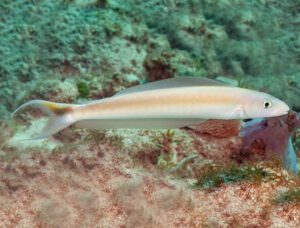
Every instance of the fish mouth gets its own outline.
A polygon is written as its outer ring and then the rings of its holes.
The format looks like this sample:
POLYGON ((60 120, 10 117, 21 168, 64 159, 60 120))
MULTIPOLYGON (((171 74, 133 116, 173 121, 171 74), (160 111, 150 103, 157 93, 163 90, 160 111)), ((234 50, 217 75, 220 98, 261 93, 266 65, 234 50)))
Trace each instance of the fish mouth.
POLYGON ((274 109, 274 116, 283 116, 288 114, 290 110, 289 106, 286 104, 284 104, 284 106, 277 110, 275 111, 274 109))
POLYGON ((281 115, 285 115, 289 113, 290 109, 288 105, 285 105, 285 108, 283 110, 281 115))
POLYGON ((286 107, 286 112, 285 110, 286 114, 290 111, 290 108, 287 104, 286 107))

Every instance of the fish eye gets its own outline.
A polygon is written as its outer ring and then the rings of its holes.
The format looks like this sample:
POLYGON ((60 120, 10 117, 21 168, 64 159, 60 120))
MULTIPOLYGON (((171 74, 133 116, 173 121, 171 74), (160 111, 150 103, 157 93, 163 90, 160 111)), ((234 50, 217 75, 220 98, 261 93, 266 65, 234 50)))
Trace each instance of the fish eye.
POLYGON ((270 101, 264 101, 263 106, 266 110, 267 109, 271 107, 272 105, 270 101))

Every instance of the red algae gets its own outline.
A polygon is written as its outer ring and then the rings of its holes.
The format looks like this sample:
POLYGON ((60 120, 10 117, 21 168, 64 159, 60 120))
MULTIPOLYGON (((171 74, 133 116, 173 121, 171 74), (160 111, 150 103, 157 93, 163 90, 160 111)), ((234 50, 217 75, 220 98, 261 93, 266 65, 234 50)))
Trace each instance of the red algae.
MULTIPOLYGON (((224 227, 251 226, 268 227, 277 225, 282 226, 295 227, 300 225, 300 208, 296 205, 288 205, 283 209, 271 202, 280 189, 291 186, 300 187, 300 180, 293 178, 287 181, 279 168, 265 167, 276 172, 278 181, 247 183, 239 183, 222 185, 215 191, 211 192, 191 188, 189 184, 174 180, 170 175, 159 172, 154 169, 150 172, 144 169, 137 170, 133 163, 109 143, 105 143, 101 140, 101 146, 94 144, 94 148, 88 146, 84 148, 90 152, 88 157, 82 155, 79 146, 66 151, 49 155, 45 154, 37 154, 26 160, 19 159, 1 167, 1 193, 2 211, 0 215, 0 226, 13 227, 21 226, 40 227, 51 227, 55 226, 64 227, 135 227, 224 227), (103 156, 98 156, 98 150, 104 151, 103 156), (31 162, 30 166, 25 164, 31 162)), ((144 165, 144 159, 140 164, 144 165)))
POLYGON ((233 136, 237 136, 239 134, 240 126, 240 121, 238 120, 208 120, 196 126, 191 128, 195 130, 196 133, 209 135, 216 138, 228 138, 233 136))
MULTIPOLYGON (((29 156, 19 157, 0 163, 0 185, 2 209, 0 213, 0 226, 9 227, 117 227, 259 227, 300 227, 300 209, 299 204, 290 203, 283 205, 273 203, 279 193, 291 188, 300 188, 300 181, 298 177, 290 175, 275 163, 260 163, 255 165, 266 172, 272 173, 272 177, 262 181, 222 183, 212 191, 192 187, 192 183, 198 178, 205 173, 205 169, 215 169, 213 165, 218 163, 226 168, 226 162, 230 163, 234 159, 233 154, 240 154, 244 144, 245 137, 239 134, 240 123, 234 122, 226 123, 222 121, 210 121, 209 125, 204 124, 201 129, 190 129, 164 132, 155 136, 154 144, 132 144, 129 149, 124 147, 121 136, 116 133, 110 136, 103 132, 93 131, 78 131, 72 128, 64 132, 65 136, 57 135, 53 138, 59 143, 50 154, 38 149, 21 149, 29 156), (199 153, 174 172, 159 169, 157 162, 159 156, 177 154, 178 163, 195 152, 199 153), (207 160, 214 162, 202 165, 207 160), (216 128, 221 125, 221 129, 216 128)), ((269 120, 268 124, 273 127, 290 132, 298 126, 292 117, 288 117, 282 128, 277 125, 277 120, 269 120)), ((252 157, 247 157, 241 162, 250 161, 252 157)), ((252 151, 261 149, 252 145, 252 151)), ((7 146, 1 148, 6 151, 7 146)), ((13 147, 9 150, 18 150, 13 147)))

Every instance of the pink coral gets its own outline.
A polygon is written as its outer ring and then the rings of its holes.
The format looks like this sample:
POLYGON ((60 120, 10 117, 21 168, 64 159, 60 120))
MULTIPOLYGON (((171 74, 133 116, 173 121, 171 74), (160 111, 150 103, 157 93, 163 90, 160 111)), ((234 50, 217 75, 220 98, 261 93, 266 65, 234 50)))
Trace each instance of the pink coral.
POLYGON ((300 115, 294 112, 290 112, 288 115, 277 117, 272 118, 268 119, 254 120, 249 123, 246 123, 241 131, 241 135, 243 138, 243 142, 242 147, 240 153, 236 158, 242 160, 246 158, 247 159, 257 158, 262 159, 269 159, 274 158, 284 160, 291 154, 288 153, 293 153, 293 148, 289 148, 291 145, 290 141, 290 137, 300 125, 300 115))

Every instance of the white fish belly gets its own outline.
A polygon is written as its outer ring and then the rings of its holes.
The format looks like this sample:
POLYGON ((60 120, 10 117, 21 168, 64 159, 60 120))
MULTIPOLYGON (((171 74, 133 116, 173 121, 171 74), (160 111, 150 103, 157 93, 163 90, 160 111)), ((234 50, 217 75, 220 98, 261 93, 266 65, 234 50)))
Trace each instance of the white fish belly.
POLYGON ((136 129, 169 129, 180 128, 182 127, 196 125, 202 122, 203 122, 203 120, 197 119, 93 119, 89 120, 83 120, 76 122, 76 126, 81 127, 79 128, 96 129, 119 129, 123 128, 136 129))

